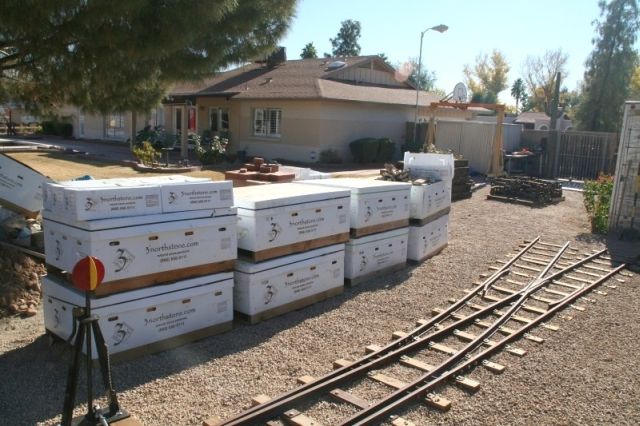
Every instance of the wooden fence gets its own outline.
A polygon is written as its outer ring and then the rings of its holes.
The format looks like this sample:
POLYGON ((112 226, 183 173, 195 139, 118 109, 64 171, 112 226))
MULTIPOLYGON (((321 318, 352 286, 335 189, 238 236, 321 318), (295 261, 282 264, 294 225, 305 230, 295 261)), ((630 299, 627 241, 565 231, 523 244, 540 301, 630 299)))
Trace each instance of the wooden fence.
POLYGON ((21 135, 32 134, 36 132, 41 127, 38 125, 15 125, 10 128, 4 123, 0 125, 0 135, 21 135))
POLYGON ((521 147, 526 147, 532 150, 541 152, 539 170, 540 176, 548 178, 569 178, 578 180, 595 179, 600 173, 615 174, 616 154, 618 142, 618 134, 614 133, 573 131, 561 132, 558 146, 556 132, 527 130, 522 132, 521 141, 521 147))

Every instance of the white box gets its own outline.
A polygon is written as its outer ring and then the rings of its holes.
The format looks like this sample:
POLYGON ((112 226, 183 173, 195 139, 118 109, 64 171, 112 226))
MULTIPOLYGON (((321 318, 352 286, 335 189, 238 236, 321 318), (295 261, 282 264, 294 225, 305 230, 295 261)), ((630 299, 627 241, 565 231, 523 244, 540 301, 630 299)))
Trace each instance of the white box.
MULTIPOLYGON (((90 225, 90 230, 75 227, 48 219, 44 219, 45 255, 47 263, 63 270, 71 271, 79 260, 89 255, 100 259, 105 267, 104 285, 110 282, 136 277, 149 276, 157 276, 163 272, 177 270, 235 259, 237 255, 236 215, 232 214, 225 216, 212 216, 210 211, 202 210, 198 218, 192 211, 159 216, 171 218, 173 220, 153 223, 140 223, 150 217, 105 219, 85 222, 90 225)), ((235 209, 229 209, 229 213, 235 213, 235 209)), ((151 220, 158 220, 155 215, 151 220)))
POLYGON ((346 245, 345 252, 345 278, 351 280, 372 275, 377 272, 387 270, 399 265, 405 265, 407 258, 407 244, 409 229, 405 227, 350 240, 346 245))
POLYGON ((203 178, 193 178, 176 175, 159 177, 73 181, 46 184, 44 188, 44 208, 56 215, 64 217, 69 221, 80 221, 141 215, 204 209, 227 208, 233 205, 232 181, 213 181, 203 178))
POLYGON ((277 184, 234 188, 234 197, 238 212, 238 248, 252 252, 257 252, 312 240, 349 233, 349 190, 291 183, 277 184))
POLYGON ((440 181, 429 184, 411 186, 411 195, 410 218, 419 220, 424 219, 450 207, 451 201, 451 193, 446 191, 446 186, 444 181, 440 181))
POLYGON ((416 153, 404 152, 404 168, 409 171, 411 178, 434 178, 438 180, 444 181, 446 190, 451 194, 453 175, 454 175, 455 165, 453 154, 416 153))
POLYGON ((409 226, 409 238, 407 258, 413 261, 420 261, 431 256, 440 250, 448 244, 448 227, 449 215, 447 214, 422 226, 409 226))
POLYGON ((270 311, 275 315, 265 315, 259 319, 263 319, 288 311, 283 309, 274 314, 274 309, 289 306, 291 310, 305 306, 295 303, 300 301, 315 302, 308 297, 323 293, 333 289, 341 289, 344 284, 344 244, 337 244, 264 262, 254 263, 239 260, 236 265, 234 293, 234 310, 252 316, 270 311))
MULTIPOLYGON (((90 300, 92 314, 98 315, 100 328, 111 354, 116 354, 138 348, 153 351, 152 346, 164 342, 162 349, 177 345, 166 344, 169 340, 192 333, 190 338, 175 339, 178 344, 230 329, 233 316, 233 273, 221 273, 181 281, 170 284, 146 288, 90 300)), ((63 339, 69 339, 73 326, 72 308, 85 305, 85 297, 83 293, 72 288, 49 275, 42 279, 44 321, 46 329, 63 339)), ((97 358, 95 344, 92 353, 93 358, 97 358)))
POLYGON ((410 198, 411 184, 403 182, 391 182, 371 179, 353 178, 334 178, 317 180, 301 181, 301 183, 321 186, 345 188, 351 190, 350 215, 350 228, 355 229, 360 229, 372 226, 409 219, 410 207, 410 198))
POLYGON ((0 154, 0 202, 6 207, 33 216, 37 216, 43 207, 43 198, 42 193, 43 187, 50 179, 26 165, 6 155, 0 154))

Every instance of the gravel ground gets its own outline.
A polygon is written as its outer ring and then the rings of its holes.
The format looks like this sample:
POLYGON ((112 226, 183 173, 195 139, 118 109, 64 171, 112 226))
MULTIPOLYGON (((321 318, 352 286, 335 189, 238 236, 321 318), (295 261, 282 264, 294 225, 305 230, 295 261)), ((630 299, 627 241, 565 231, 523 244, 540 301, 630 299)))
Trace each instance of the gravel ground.
MULTIPOLYGON (((343 295, 256 325, 238 324, 232 331, 172 350, 114 366, 114 379, 122 405, 146 425, 195 425, 212 416, 229 417, 247 407, 251 396, 262 393, 274 396, 296 386, 296 377, 304 375, 318 376, 330 370, 333 359, 361 357, 366 345, 387 343, 393 331, 410 329, 417 319, 429 317, 432 308, 446 306, 448 297, 458 297, 495 260, 516 249, 518 243, 541 234, 543 241, 561 243, 569 240, 583 251, 604 247, 605 240, 591 235, 580 193, 566 191, 566 202, 540 209, 485 201, 486 187, 471 198, 452 205, 449 245, 441 254, 419 265, 347 290, 343 295)), ((516 344, 529 352, 523 359, 501 353, 492 360, 508 366, 503 375, 493 375, 480 367, 469 376, 481 382, 481 390, 472 396, 450 386, 439 391, 454 402, 450 412, 443 414, 418 405, 401 414, 418 424, 640 424, 640 342, 639 338, 640 276, 635 274, 623 283, 612 280, 619 288, 607 290, 608 296, 592 295, 596 303, 579 303, 587 308, 586 312, 572 311, 573 321, 556 317, 553 322, 561 327, 557 333, 539 328, 534 333, 546 339, 542 345, 522 340, 516 344)), ((26 320, 13 317, 0 320, 0 424, 54 424, 62 405, 69 351, 61 345, 50 346, 43 332, 42 311, 26 320)), ((318 402, 310 408, 318 420, 332 425, 338 412, 346 416, 354 410, 332 402, 318 402)), ((360 384, 364 393, 379 393, 375 386, 360 384)), ((396 366, 398 376, 410 374, 396 366)))

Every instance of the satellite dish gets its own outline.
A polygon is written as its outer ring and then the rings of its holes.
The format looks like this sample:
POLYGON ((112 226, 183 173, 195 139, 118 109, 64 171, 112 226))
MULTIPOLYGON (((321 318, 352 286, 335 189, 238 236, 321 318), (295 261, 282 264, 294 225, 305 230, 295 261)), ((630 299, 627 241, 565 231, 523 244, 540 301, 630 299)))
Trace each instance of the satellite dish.
POLYGON ((452 93, 452 99, 457 102, 467 102, 468 97, 467 96, 467 89, 464 83, 460 82, 455 85, 455 86, 452 93))

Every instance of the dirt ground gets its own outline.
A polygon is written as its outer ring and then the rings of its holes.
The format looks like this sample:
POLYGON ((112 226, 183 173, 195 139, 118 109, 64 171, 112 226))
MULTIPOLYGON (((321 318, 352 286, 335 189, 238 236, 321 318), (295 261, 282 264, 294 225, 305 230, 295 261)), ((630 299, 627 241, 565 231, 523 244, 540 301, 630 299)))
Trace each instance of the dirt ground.
MULTIPOLYGON (((494 262, 513 252, 523 240, 540 235, 545 242, 560 243, 567 241, 583 252, 613 246, 611 240, 592 235, 579 192, 566 192, 566 202, 540 209, 485 200, 489 188, 484 188, 468 199, 453 204, 450 215, 449 245, 443 252, 419 265, 346 289, 342 295, 252 326, 238 320, 233 330, 171 350, 114 365, 114 381, 122 406, 146 425, 197 425, 211 416, 229 417, 248 407, 250 397, 262 393, 275 396, 296 386, 296 378, 303 375, 319 376, 330 371, 333 360, 340 358, 354 359, 363 355, 365 345, 386 343, 395 330, 409 331, 418 319, 430 316, 431 308, 446 306, 448 298, 458 298, 494 262)), ((640 274, 611 279, 605 295, 592 295, 577 304, 586 308, 586 312, 572 311, 551 320, 560 331, 535 330, 534 334, 545 339, 543 345, 522 340, 516 344, 529 352, 523 359, 502 353, 491 359, 508 367, 502 375, 493 375, 478 367, 469 376, 482 384, 479 392, 471 395, 449 386, 441 392, 454 403, 450 411, 442 414, 419 404, 399 414, 417 424, 475 425, 480 424, 630 424, 640 424, 640 342, 639 338, 640 274)), ((51 425, 59 422, 70 350, 61 344, 51 345, 44 333, 42 310, 39 306, 37 314, 30 318, 10 317, 0 320, 0 423, 22 425, 38 424, 51 425)), ((347 408, 330 400, 310 408, 315 418, 325 425, 335 424, 347 408)), ((374 400, 376 395, 363 387, 360 397, 374 400)), ((54 173, 65 174, 65 168, 78 165, 69 161, 54 173)), ((90 174, 100 178, 98 171, 108 169, 96 165, 90 174)), ((76 167, 72 176, 88 173, 76 167)), ((79 402, 75 413, 82 414, 84 406, 79 402)), ((36 169, 38 158, 32 158, 36 169)))

